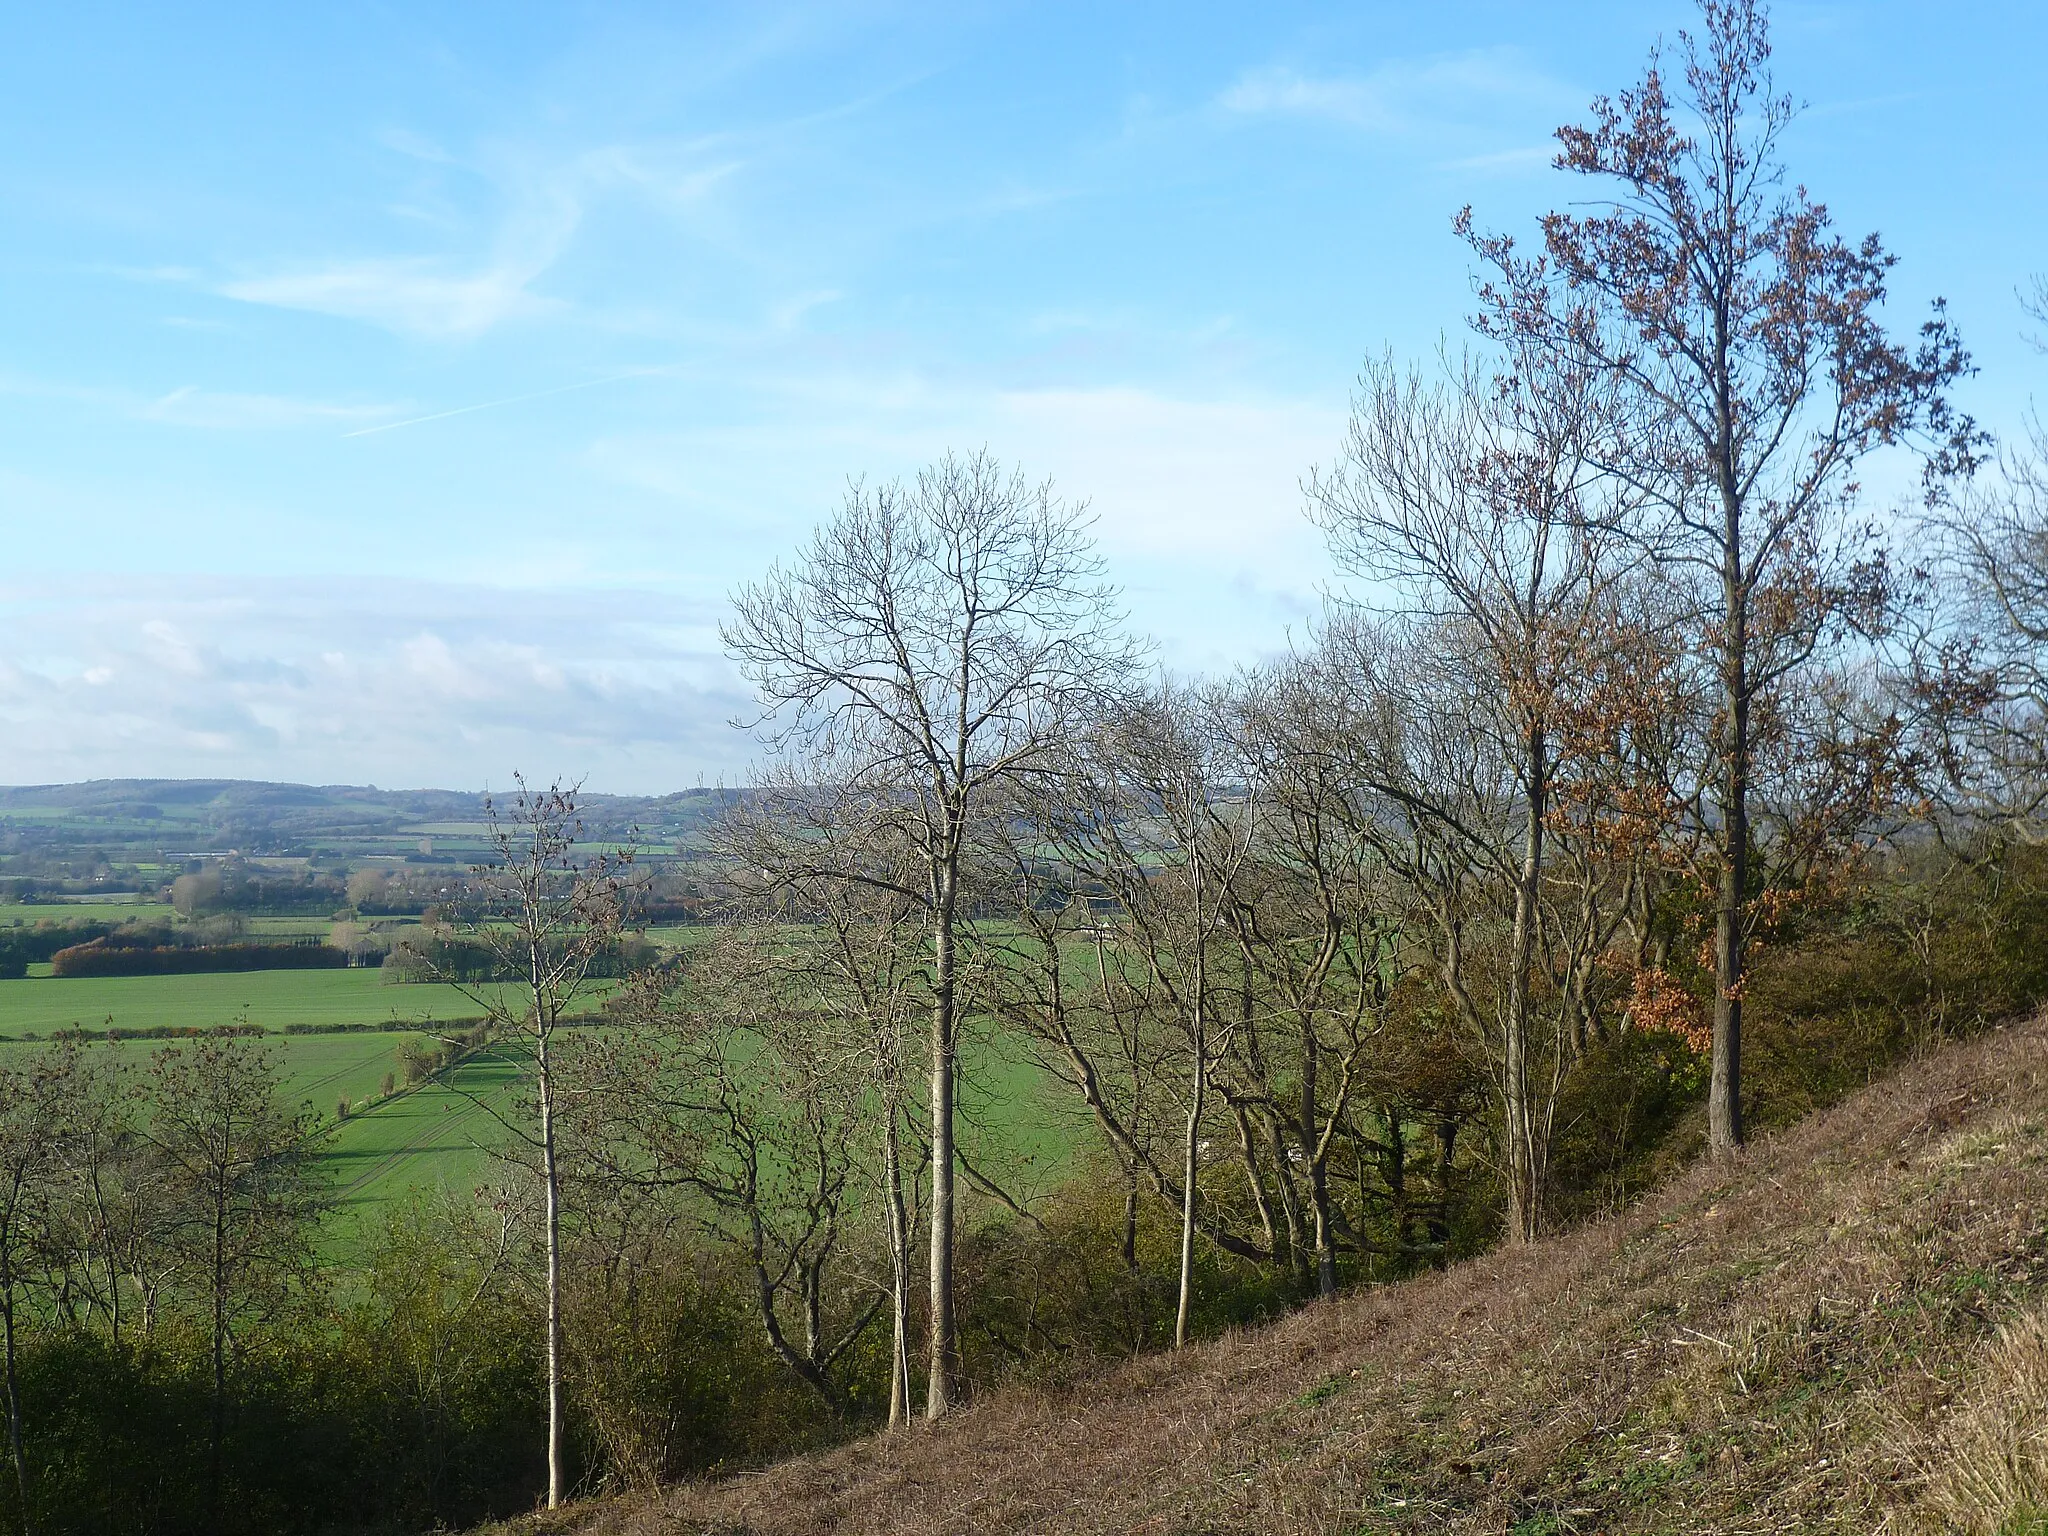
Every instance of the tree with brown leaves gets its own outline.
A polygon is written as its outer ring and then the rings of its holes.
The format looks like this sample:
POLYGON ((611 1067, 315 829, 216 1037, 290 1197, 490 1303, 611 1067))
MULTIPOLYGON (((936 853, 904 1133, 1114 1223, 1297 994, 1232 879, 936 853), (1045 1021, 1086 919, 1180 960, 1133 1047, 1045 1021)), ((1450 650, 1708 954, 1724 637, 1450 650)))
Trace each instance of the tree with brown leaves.
POLYGON ((1612 189, 1600 211, 1545 215, 1542 255, 1524 256, 1509 238, 1476 233, 1468 209, 1457 222, 1490 273, 1480 285, 1479 329, 1517 349, 1540 349, 1607 379, 1621 406, 1605 454, 1609 467, 1663 513, 1653 549, 1698 591, 1693 633, 1719 694, 1699 830, 1714 852, 1714 1038, 1709 1130, 1722 1153, 1741 1143, 1741 1028, 1746 946, 1760 918, 1758 871, 1753 868, 1752 761, 1756 713, 1845 628, 1868 621, 1885 595, 1882 562, 1857 559, 1857 541, 1842 535, 1858 462, 1877 446, 1921 441, 1931 478, 1970 468, 1981 438, 1949 404, 1947 388, 1967 370, 1967 358, 1939 303, 1914 343, 1893 339, 1880 320, 1892 258, 1874 234, 1854 243, 1835 234, 1827 208, 1786 183, 1780 143, 1796 109, 1772 84, 1767 14, 1757 0, 1703 0, 1699 35, 1681 33, 1676 82, 1656 54, 1637 86, 1594 102, 1591 123, 1560 128, 1557 167, 1612 189))

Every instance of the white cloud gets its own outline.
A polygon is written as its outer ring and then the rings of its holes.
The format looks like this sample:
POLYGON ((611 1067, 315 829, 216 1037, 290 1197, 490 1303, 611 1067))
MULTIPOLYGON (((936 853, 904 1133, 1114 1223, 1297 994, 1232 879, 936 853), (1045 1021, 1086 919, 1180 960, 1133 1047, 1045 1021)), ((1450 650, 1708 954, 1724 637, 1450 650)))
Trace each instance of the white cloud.
POLYGON ((744 705, 741 687, 703 640, 709 625, 689 604, 651 591, 519 590, 420 583, 201 579, 166 597, 162 581, 98 579, 0 591, 0 688, 0 782, 51 782, 91 777, 228 775, 309 781, 479 785, 518 769, 591 775, 593 788, 659 791, 738 771, 750 744, 725 724, 744 705))
POLYGON ((1188 398, 1132 387, 1009 390, 959 387, 908 373, 792 378, 757 416, 778 425, 614 436, 593 445, 589 462, 605 478, 672 501, 685 511, 695 550, 714 568, 750 573, 836 507, 850 471, 878 480, 908 474, 946 450, 988 449, 1036 477, 1051 477, 1061 495, 1088 501, 1112 576, 1128 589, 1134 627, 1159 638, 1170 661, 1189 670, 1231 666, 1274 650, 1312 608, 1329 568, 1318 535, 1303 514, 1299 483, 1309 466, 1330 456, 1341 439, 1344 402, 1262 397, 1188 398))

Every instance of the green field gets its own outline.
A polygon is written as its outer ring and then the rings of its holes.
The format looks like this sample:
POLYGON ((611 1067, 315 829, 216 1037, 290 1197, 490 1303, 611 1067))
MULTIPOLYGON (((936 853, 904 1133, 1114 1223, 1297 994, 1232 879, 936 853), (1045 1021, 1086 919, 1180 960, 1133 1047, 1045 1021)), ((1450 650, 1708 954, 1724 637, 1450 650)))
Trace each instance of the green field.
MULTIPOLYGON (((338 1101, 345 1094, 353 1101, 369 1099, 379 1090, 386 1074, 398 1071, 398 1051, 403 1042, 428 1038, 416 1032, 378 1032, 342 1035, 313 1035, 272 1039, 265 1042, 282 1067, 286 1094, 309 1102, 330 1121, 338 1101)), ((95 1046, 118 1052, 139 1067, 145 1066, 153 1054, 176 1041, 123 1039, 95 1046)), ((34 1044, 17 1042, 0 1045, 0 1052, 18 1053, 38 1049, 34 1044)))
POLYGON ((124 900, 65 900, 26 904, 0 904, 0 922, 31 927, 41 923, 77 923, 94 922, 123 923, 140 919, 175 918, 175 910, 167 903, 150 898, 138 897, 124 900))
POLYGON ((519 1064, 513 1053, 491 1050, 465 1061, 445 1077, 381 1102, 339 1126, 328 1140, 322 1160, 332 1169, 338 1218, 345 1220, 369 1215, 384 1202, 416 1189, 439 1188, 466 1193, 490 1178, 494 1160, 490 1148, 502 1144, 506 1132, 489 1110, 513 1114, 518 1096, 519 1064))
MULTIPOLYGON (((386 1077, 403 1078, 398 1051, 407 1042, 429 1038, 413 1031, 276 1037, 265 1042, 282 1067, 286 1094, 309 1104, 320 1118, 316 1136, 317 1157, 330 1172, 338 1222, 349 1224, 414 1189, 439 1187, 464 1193, 488 1179, 493 1158, 487 1148, 501 1141, 505 1132, 477 1100, 511 1111, 517 1100, 518 1063, 512 1054, 488 1051, 462 1064, 447 1077, 379 1099, 386 1077), (362 1108, 337 1125, 336 1105, 344 1097, 362 1108)), ((143 1071, 155 1053, 179 1042, 127 1039, 94 1046, 119 1053, 143 1071)), ((0 1053, 26 1052, 37 1047, 19 1041, 0 1045, 0 1053)))
POLYGON ((273 1031, 295 1024, 314 1027, 399 1020, 442 1023, 481 1016, 477 1002, 453 986, 428 983, 386 985, 376 967, 131 977, 31 977, 0 983, 0 1036, 13 1037, 75 1027, 94 1029, 204 1028, 243 1020, 273 1031))
MULTIPOLYGON (((0 983, 0 1053, 33 1049, 27 1038, 74 1027, 89 1029, 207 1028, 244 1019, 271 1032, 266 1044, 281 1065, 286 1093, 309 1104, 320 1119, 319 1158, 331 1170, 336 1208, 325 1248, 348 1251, 389 1202, 414 1190, 439 1188, 465 1194, 495 1177, 493 1149, 508 1134, 490 1111, 515 1112, 520 1077, 516 1049, 486 1051, 439 1079, 380 1098, 387 1076, 403 1081, 399 1048, 426 1035, 414 1030, 282 1034, 287 1025, 318 1028, 398 1020, 443 1025, 478 1016, 477 1004, 454 986, 384 983, 375 968, 142 977, 30 978, 0 983), (345 1097, 355 1111, 336 1123, 337 1102, 345 1097)), ((969 1033, 961 1100, 963 1142, 978 1163, 1026 1200, 1047 1190, 1064 1172, 1079 1128, 1070 1105, 1046 1099, 1042 1072, 1004 1039, 969 1033)), ((141 1067, 169 1041, 130 1038, 107 1043, 141 1067)), ((706 930, 680 927, 650 935, 666 945, 693 943, 706 930)))

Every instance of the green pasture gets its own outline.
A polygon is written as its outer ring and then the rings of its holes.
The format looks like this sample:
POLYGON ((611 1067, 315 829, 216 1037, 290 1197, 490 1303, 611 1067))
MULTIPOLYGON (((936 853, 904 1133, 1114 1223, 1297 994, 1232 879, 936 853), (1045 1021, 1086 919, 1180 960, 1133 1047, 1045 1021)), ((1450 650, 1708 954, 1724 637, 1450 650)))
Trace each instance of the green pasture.
POLYGON ((175 917, 175 911, 169 904, 152 899, 138 897, 130 899, 100 900, 55 900, 33 903, 8 903, 0 906, 0 926, 12 925, 32 927, 40 923, 83 923, 93 921, 120 923, 138 919, 175 917))
POLYGON ((243 1021, 277 1032, 293 1025, 316 1027, 401 1021, 435 1023, 480 1017, 478 1003, 455 986, 431 983, 385 984, 377 967, 127 977, 32 977, 0 982, 0 1035, 12 1038, 70 1028, 101 1029, 202 1028, 243 1021))
MULTIPOLYGON (((351 1250, 365 1221, 375 1222, 389 1202, 414 1190, 440 1188, 464 1195, 494 1177, 493 1149, 507 1136, 491 1109, 516 1114, 520 1069, 516 1046, 495 1048, 416 1088, 406 1089, 398 1051, 409 1041, 429 1037, 418 1030, 283 1034, 288 1025, 324 1027, 403 1021, 445 1025, 479 1015, 477 1004, 454 986, 385 983, 374 967, 145 977, 29 978, 0 985, 0 1053, 33 1049, 26 1039, 73 1027, 89 1029, 205 1028, 245 1020, 270 1032, 264 1043, 281 1065, 286 1093, 319 1115, 318 1156, 331 1172, 336 1211, 326 1245, 339 1256, 351 1250), (337 1123, 336 1103, 345 1097, 355 1111, 337 1123), (387 1075, 401 1085, 391 1098, 379 1097, 387 1075)), ((1073 1147, 1086 1133, 1075 1106, 1050 1092, 1042 1070, 998 1030, 970 1028, 963 1042, 962 1145, 976 1165, 1026 1201, 1046 1192, 1068 1171, 1073 1147)), ((142 1066, 170 1041, 131 1038, 105 1043, 142 1066)), ((664 946, 690 944, 708 931, 686 926, 651 933, 664 946)))
POLYGON ((415 1190, 438 1188, 465 1194, 492 1177, 493 1148, 503 1144, 507 1132, 492 1113, 516 1114, 521 1062, 511 1049, 490 1049, 461 1063, 452 1072, 381 1102, 332 1129, 320 1157, 332 1174, 337 1216, 346 1222, 370 1214, 387 1201, 415 1190))
MULTIPOLYGON (((398 1051, 403 1042, 428 1038, 416 1032, 380 1032, 344 1035, 315 1035, 272 1038, 263 1042, 282 1067, 285 1094, 308 1101, 324 1118, 331 1120, 338 1100, 345 1095, 353 1101, 368 1100, 378 1092, 387 1073, 400 1073, 398 1051)), ((124 1039, 94 1043, 93 1048, 114 1051, 143 1069, 154 1054, 165 1047, 179 1045, 180 1041, 124 1039)), ((16 1041, 0 1045, 0 1052, 21 1053, 39 1048, 35 1043, 16 1041)))

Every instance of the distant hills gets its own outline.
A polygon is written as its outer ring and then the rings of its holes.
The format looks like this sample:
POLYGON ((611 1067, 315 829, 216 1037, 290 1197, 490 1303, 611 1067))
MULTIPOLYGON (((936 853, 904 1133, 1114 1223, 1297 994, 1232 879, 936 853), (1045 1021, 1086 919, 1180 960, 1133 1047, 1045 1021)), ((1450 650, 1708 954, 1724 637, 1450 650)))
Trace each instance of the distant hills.
MULTIPOLYGON (((483 793, 432 789, 384 790, 369 786, 317 786, 244 780, 109 779, 72 784, 0 787, 0 878, 53 880, 72 890, 80 880, 102 885, 124 866, 154 874, 183 859, 225 855, 341 862, 368 857, 460 863, 481 847, 487 797, 483 793)), ((734 792, 700 788, 662 797, 586 795, 586 832, 593 841, 633 838, 648 848, 686 852, 707 819, 734 792)))

